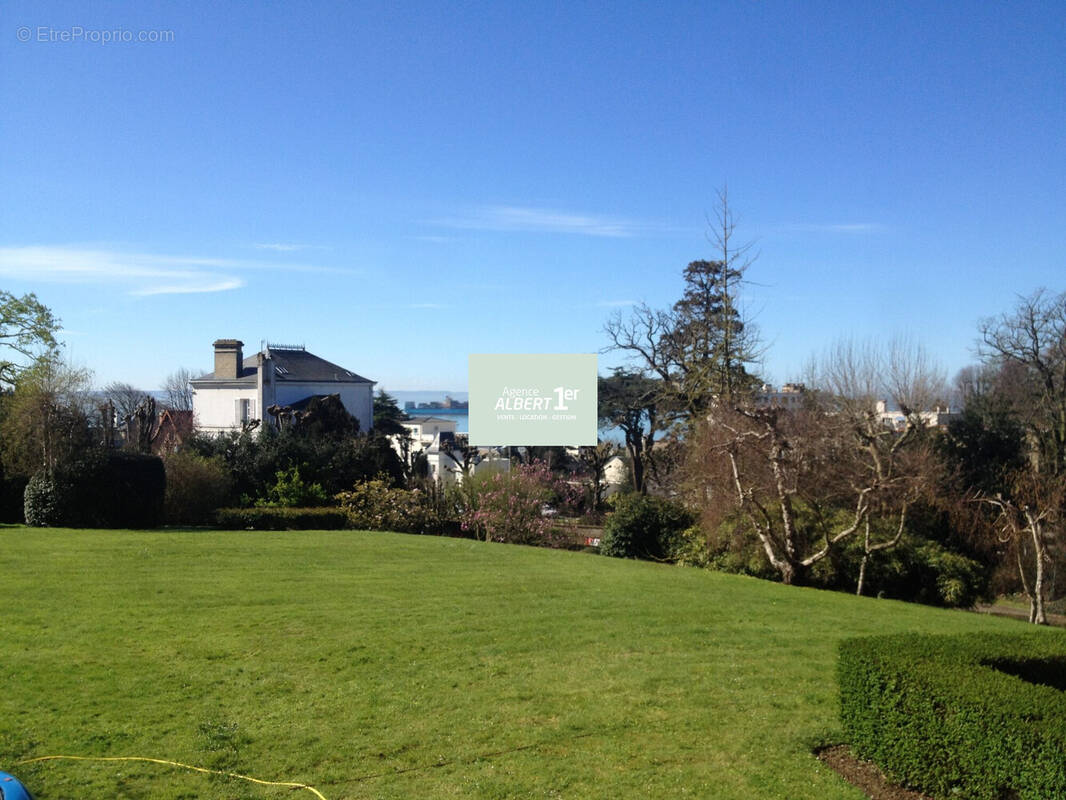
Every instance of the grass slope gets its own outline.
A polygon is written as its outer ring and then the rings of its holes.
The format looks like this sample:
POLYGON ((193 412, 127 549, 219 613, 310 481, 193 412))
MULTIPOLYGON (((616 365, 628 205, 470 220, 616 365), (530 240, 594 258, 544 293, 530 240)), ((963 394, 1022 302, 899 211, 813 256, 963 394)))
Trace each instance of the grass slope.
POLYGON ((153 798, 256 798, 312 796, 147 764, 63 762, 15 766, 17 759, 50 754, 151 756, 315 786, 329 798, 630 798, 666 797, 859 799, 863 796, 809 755, 810 741, 837 727, 836 644, 844 636, 902 631, 1020 630, 1016 622, 779 585, 709 572, 555 551, 397 534, 336 532, 270 533, 49 531, 0 528, 0 766, 21 776, 40 800, 75 797, 153 798))

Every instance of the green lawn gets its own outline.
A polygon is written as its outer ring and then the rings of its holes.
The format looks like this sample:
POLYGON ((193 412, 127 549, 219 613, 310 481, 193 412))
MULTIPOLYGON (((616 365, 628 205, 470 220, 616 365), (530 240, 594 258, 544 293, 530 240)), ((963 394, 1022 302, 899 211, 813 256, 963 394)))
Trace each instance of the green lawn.
POLYGON ((1023 630, 1015 621, 796 588, 703 571, 564 552, 399 534, 336 532, 267 533, 48 531, 0 528, 0 766, 21 776, 38 798, 312 798, 310 792, 267 788, 151 764, 62 762, 15 766, 16 760, 41 755, 149 756, 316 786, 328 800, 348 798, 817 798, 862 798, 809 754, 811 743, 837 727, 836 644, 844 636, 902 631, 1023 630))

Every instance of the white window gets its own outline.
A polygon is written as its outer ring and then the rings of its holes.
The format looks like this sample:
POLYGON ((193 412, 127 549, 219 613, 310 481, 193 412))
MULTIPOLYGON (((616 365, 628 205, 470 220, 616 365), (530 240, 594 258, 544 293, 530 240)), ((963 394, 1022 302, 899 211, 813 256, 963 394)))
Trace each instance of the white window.
POLYGON ((235 410, 236 422, 241 423, 245 423, 255 418, 255 399, 237 399, 235 402, 235 410))

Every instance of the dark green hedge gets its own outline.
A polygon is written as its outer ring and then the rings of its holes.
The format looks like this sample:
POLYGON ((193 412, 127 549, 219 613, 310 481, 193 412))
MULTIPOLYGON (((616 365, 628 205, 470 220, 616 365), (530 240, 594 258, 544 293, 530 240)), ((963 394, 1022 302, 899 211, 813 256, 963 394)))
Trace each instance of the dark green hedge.
POLYGON ((874 761, 898 781, 937 797, 976 800, 1045 800, 1066 797, 1066 660, 1066 635, 1054 631, 1025 634, 940 636, 899 635, 846 640, 841 644, 839 666, 842 720, 847 739, 858 756, 874 761))
POLYGON ((294 508, 278 507, 276 508, 229 508, 219 509, 216 513, 216 521, 219 528, 234 530, 254 529, 259 530, 334 530, 346 528, 347 516, 343 510, 336 508, 294 508))
POLYGON ((669 560, 679 542, 682 531, 693 525, 696 520, 695 515, 680 504, 664 498, 633 493, 614 495, 609 502, 613 510, 607 516, 600 544, 600 554, 614 557, 669 560))
POLYGON ((162 462, 158 457, 120 452, 89 454, 83 461, 64 468, 38 474, 31 478, 24 491, 24 511, 26 523, 32 525, 113 528, 149 528, 159 526, 162 517, 166 480, 162 462))

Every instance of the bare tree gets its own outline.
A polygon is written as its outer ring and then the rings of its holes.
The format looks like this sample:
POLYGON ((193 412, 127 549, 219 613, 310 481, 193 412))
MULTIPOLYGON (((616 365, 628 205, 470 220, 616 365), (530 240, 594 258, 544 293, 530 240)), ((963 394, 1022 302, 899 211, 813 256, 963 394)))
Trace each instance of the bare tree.
POLYGON ((785 584, 802 583, 809 568, 829 555, 833 547, 859 530, 869 510, 869 491, 859 493, 854 508, 842 525, 821 509, 840 506, 839 485, 825 474, 827 466, 835 465, 833 447, 837 439, 826 430, 826 417, 813 409, 790 411, 778 408, 729 408, 722 406, 714 409, 694 439, 690 465, 696 478, 696 498, 704 501, 705 521, 712 526, 738 510, 761 545, 769 564, 776 570, 785 584))
POLYGON ((118 419, 122 424, 131 419, 146 395, 143 391, 128 383, 115 381, 106 385, 103 390, 104 397, 113 404, 118 419))
POLYGON ((161 387, 166 396, 166 403, 169 408, 179 411, 191 411, 193 407, 193 392, 190 382, 193 376, 192 371, 184 367, 180 367, 175 371, 169 374, 165 379, 161 387))
POLYGON ((859 593, 864 589, 867 563, 874 554, 898 544, 905 529, 908 510, 920 497, 931 462, 919 406, 909 406, 935 394, 939 374, 919 348, 841 342, 812 364, 810 379, 820 388, 808 394, 804 408, 788 409, 739 404, 729 409, 724 403, 712 409, 693 449, 696 495, 710 511, 711 523, 737 510, 746 519, 771 564, 785 583, 802 582, 807 571, 847 540, 863 532, 863 557, 857 581, 859 593), (886 425, 876 402, 880 396, 899 404, 903 425, 886 425), (878 542, 875 533, 887 524, 894 533, 878 542))
POLYGON ((978 496, 977 500, 993 507, 997 513, 993 523, 1002 543, 1008 545, 1015 558, 1022 590, 1030 604, 1029 623, 1048 625, 1046 606, 1052 576, 1051 567, 1053 554, 1062 517, 1060 512, 1066 495, 1066 489, 1060 480, 1051 480, 1030 472, 1018 476, 1009 494, 998 494, 994 497, 978 496))
POLYGON ((987 367, 994 369, 995 391, 1010 417, 1024 429, 1023 458, 1003 480, 999 492, 978 494, 978 499, 998 510, 994 523, 1003 541, 1011 543, 1017 560, 1019 578, 1030 603, 1030 622, 1046 624, 1047 577, 1051 572, 1052 560, 1066 515, 1066 387, 1066 293, 1053 295, 1043 289, 1019 299, 1013 311, 981 321, 979 351, 987 367))
POLYGON ((736 243, 736 218, 729 204, 727 188, 723 187, 718 193, 714 216, 708 219, 708 239, 713 246, 718 264, 717 279, 709 288, 717 293, 719 300, 718 305, 707 310, 713 327, 720 331, 720 340, 717 352, 712 360, 716 372, 711 383, 718 387, 722 400, 731 404, 738 393, 750 390, 753 380, 746 368, 761 357, 762 351, 755 328, 738 307, 739 291, 747 271, 758 256, 753 250, 754 242, 736 243))
POLYGON ((158 422, 156 402, 154 398, 148 395, 144 395, 141 401, 127 420, 127 445, 133 444, 138 452, 147 454, 151 452, 152 444, 158 432, 158 422))
POLYGON ((656 310, 643 303, 634 307, 626 317, 617 312, 605 325, 604 330, 610 342, 607 349, 628 354, 637 372, 660 380, 660 409, 670 409, 694 425, 707 409, 716 402, 732 403, 739 394, 750 392, 756 381, 747 368, 761 356, 756 330, 739 308, 739 290, 754 259, 751 243, 739 245, 735 242, 736 222, 725 192, 719 192, 715 216, 707 221, 710 228, 708 238, 716 251, 714 260, 693 261, 684 269, 685 292, 670 310, 656 310))
POLYGON ((1032 458, 1036 461, 1035 468, 1038 473, 1057 476, 1066 474, 1066 292, 1053 297, 1043 288, 1029 297, 1020 299, 1012 313, 984 320, 980 325, 981 342, 979 351, 986 363, 1019 367, 1020 390, 1014 400, 1015 412, 1025 425, 1030 434, 1032 458))
POLYGON ((920 344, 906 337, 897 336, 883 343, 872 340, 860 343, 847 339, 836 342, 815 365, 809 378, 818 389, 822 410, 840 420, 845 438, 844 449, 849 450, 846 479, 855 493, 869 490, 867 510, 863 523, 863 551, 857 583, 857 594, 863 594, 867 566, 873 554, 898 546, 905 530, 908 510, 924 493, 936 468, 922 413, 946 404, 947 388, 945 373, 920 344), (893 534, 877 541, 871 523, 880 519, 893 534), (885 424, 890 403, 897 407, 902 423, 885 424))

